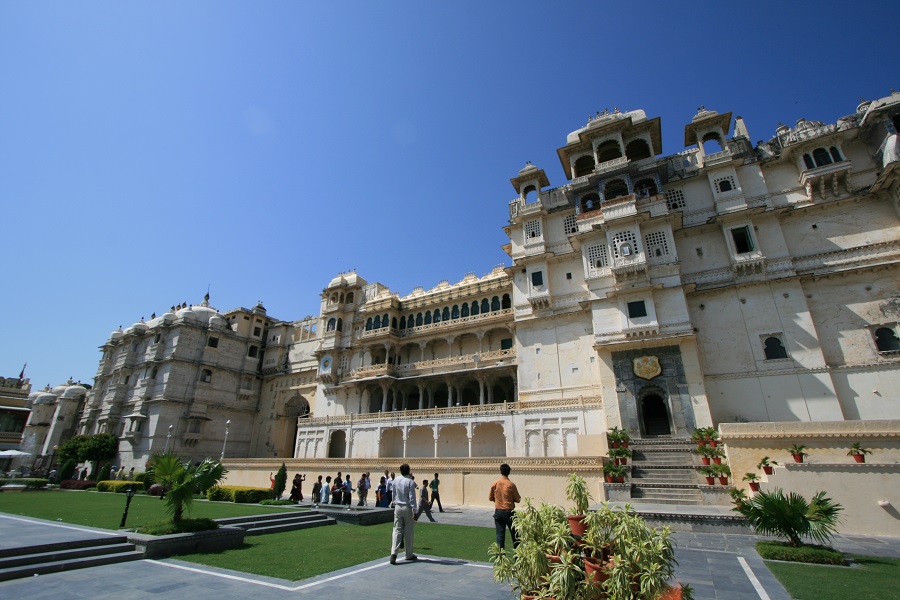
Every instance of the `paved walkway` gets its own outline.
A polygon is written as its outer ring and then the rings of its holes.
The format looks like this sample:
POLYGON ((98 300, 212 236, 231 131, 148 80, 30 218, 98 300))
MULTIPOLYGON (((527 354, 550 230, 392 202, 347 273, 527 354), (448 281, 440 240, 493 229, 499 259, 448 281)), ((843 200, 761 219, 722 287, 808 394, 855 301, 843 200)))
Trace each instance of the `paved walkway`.
MULTIPOLYGON (((514 597, 508 585, 494 583, 490 564, 419 555, 420 561, 391 566, 385 558, 298 582, 293 582, 203 566, 174 559, 139 561, 98 567, 0 583, 0 598, 56 599, 63 598, 158 598, 163 594, 185 600, 212 598, 219 600, 243 599, 250 596, 257 600, 298 596, 349 598, 374 595, 387 598, 410 599, 428 598, 506 600, 514 597)), ((733 534, 675 533, 677 561, 676 579, 695 587, 697 600, 789 600, 789 596, 755 552, 754 545, 761 537, 733 534)), ((116 534, 109 531, 8 515, 0 513, 0 549, 116 534)), ((900 558, 900 538, 860 536, 836 536, 834 546, 844 552, 900 558)), ((444 513, 434 512, 438 523, 486 527, 493 527, 490 509, 483 508, 447 506, 444 513)), ((427 527, 431 525, 425 518, 416 527, 427 527)), ((492 533, 485 532, 486 544, 492 539, 492 533)))

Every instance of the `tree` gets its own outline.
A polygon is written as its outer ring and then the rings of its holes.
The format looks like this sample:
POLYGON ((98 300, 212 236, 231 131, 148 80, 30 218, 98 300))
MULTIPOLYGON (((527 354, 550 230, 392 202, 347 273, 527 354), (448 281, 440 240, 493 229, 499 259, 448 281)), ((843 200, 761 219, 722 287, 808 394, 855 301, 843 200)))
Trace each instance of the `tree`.
POLYGON ((209 488, 219 484, 224 478, 227 471, 219 461, 207 458, 201 463, 194 465, 181 459, 173 452, 153 455, 150 468, 154 482, 162 486, 165 491, 165 499, 168 511, 172 518, 173 523, 181 523, 185 511, 189 512, 195 495, 209 488))
POLYGON ((98 434, 90 436, 82 446, 81 459, 93 462, 114 458, 117 452, 119 441, 117 437, 111 434, 98 434))
POLYGON ((62 443, 59 447, 57 453, 60 463, 64 463, 71 460, 74 464, 84 460, 83 455, 83 448, 90 436, 82 435, 77 435, 62 443))
POLYGON ((286 487, 287 479, 287 469, 285 463, 282 463, 274 478, 275 479, 273 491, 274 497, 273 499, 280 499, 286 487))
POLYGON ((794 492, 786 493, 779 488, 771 492, 759 492, 753 497, 737 504, 733 509, 743 515, 759 533, 787 538, 790 544, 796 548, 802 545, 801 537, 807 537, 820 544, 825 544, 834 533, 843 507, 826 496, 824 491, 817 492, 809 502, 801 495, 794 492))

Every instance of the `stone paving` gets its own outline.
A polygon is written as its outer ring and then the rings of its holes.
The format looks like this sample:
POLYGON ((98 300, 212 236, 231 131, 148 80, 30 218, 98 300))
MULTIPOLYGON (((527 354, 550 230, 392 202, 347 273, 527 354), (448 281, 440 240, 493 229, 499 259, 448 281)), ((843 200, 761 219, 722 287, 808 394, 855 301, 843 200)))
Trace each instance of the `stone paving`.
MULTIPOLYGON (((508 585, 494 583, 490 564, 420 555, 420 560, 391 566, 385 558, 297 582, 281 580, 198 565, 174 559, 135 561, 0 583, 0 597, 37 599, 80 598, 159 598, 161 594, 177 596, 179 600, 210 598, 221 600, 283 598, 287 596, 348 598, 372 595, 385 598, 510 599, 514 597, 508 585)), ((673 533, 676 543, 676 579, 693 586, 697 600, 789 600, 788 594, 769 571, 754 549, 757 535, 673 533)), ((108 531, 0 514, 0 549, 114 534, 108 531)), ((833 545, 843 552, 900 558, 900 537, 836 536, 833 545)), ((489 527, 493 525, 490 508, 446 506, 444 513, 433 513, 438 523, 489 527)), ((426 520, 418 522, 417 527, 427 527, 432 524, 426 520)))

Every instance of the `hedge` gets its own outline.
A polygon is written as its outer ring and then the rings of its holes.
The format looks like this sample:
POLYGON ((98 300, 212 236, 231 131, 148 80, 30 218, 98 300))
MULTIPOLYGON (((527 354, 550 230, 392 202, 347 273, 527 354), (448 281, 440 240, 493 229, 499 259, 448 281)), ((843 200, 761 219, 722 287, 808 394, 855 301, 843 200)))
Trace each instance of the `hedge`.
POLYGON ((241 486, 217 486, 207 490, 207 499, 214 501, 228 501, 238 503, 258 503, 263 500, 271 499, 272 491, 270 488, 264 488, 241 486))
POLYGON ((0 478, 0 486, 7 485, 14 485, 19 486, 24 485, 28 489, 40 489, 46 487, 49 483, 48 479, 40 478, 0 478))
POLYGON ((758 552, 763 559, 819 564, 836 565, 847 565, 846 559, 842 553, 826 546, 807 544, 798 547, 794 547, 784 542, 765 541, 757 543, 756 548, 758 552))
POLYGON ((60 488, 64 489, 83 490, 96 487, 97 482, 89 480, 78 480, 73 479, 69 480, 63 480, 60 484, 60 488))
POLYGON ((130 481, 107 480, 103 481, 97 482, 96 487, 99 492, 104 492, 125 493, 129 486, 134 485, 134 489, 136 492, 144 489, 142 484, 130 481))

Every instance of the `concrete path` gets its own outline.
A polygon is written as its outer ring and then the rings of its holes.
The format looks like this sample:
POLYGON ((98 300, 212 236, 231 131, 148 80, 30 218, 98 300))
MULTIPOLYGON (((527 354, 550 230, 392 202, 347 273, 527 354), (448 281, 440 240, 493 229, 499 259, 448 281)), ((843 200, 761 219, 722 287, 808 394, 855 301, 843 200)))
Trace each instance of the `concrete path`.
MULTIPOLYGON (((490 564, 419 555, 420 561, 391 566, 385 558, 298 582, 287 581, 202 566, 174 559, 129 562, 0 583, 0 597, 37 599, 80 598, 158 598, 162 594, 184 600, 211 598, 222 600, 253 598, 257 600, 295 596, 348 598, 374 595, 385 598, 414 599, 428 598, 506 600, 514 597, 508 585, 493 582, 490 564)), ((695 587, 697 600, 788 600, 789 596, 755 552, 754 545, 760 537, 734 534, 675 533, 677 561, 676 579, 695 587)), ((109 535, 115 532, 9 515, 0 513, 0 547, 7 548, 109 535)), ((834 546, 842 551, 877 556, 900 557, 900 539, 864 536, 836 536, 834 546)), ((445 513, 434 512, 435 519, 440 523, 492 528, 492 510, 478 507, 445 506, 445 513)), ((486 544, 492 540, 493 531, 485 531, 486 544)), ((416 527, 428 527, 432 524, 424 519, 416 527)))

